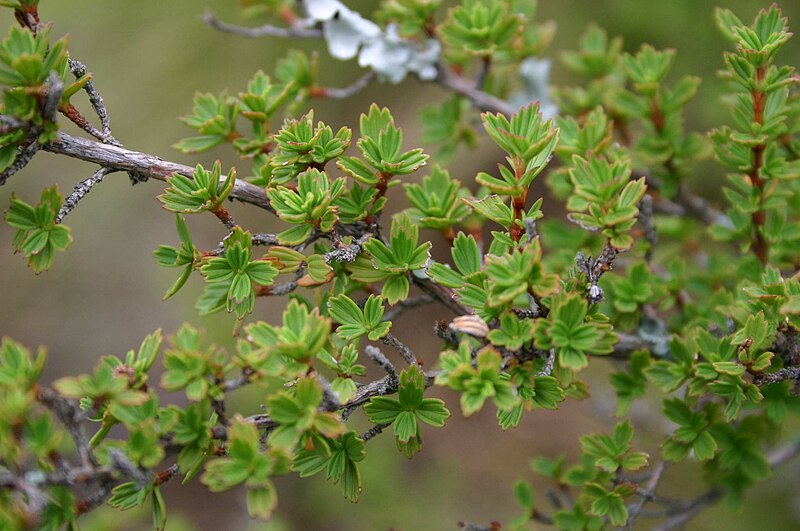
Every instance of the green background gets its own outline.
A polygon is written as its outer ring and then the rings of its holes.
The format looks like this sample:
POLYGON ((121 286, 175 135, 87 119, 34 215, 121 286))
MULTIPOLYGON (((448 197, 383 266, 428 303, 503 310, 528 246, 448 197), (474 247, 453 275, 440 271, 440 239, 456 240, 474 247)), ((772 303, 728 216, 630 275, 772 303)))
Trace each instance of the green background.
MULTIPOLYGON (((364 491, 360 503, 351 506, 325 478, 278 478, 279 508, 271 524, 258 524, 247 518, 243 490, 213 496, 196 480, 186 487, 175 481, 164 488, 170 516, 168 529, 455 529, 459 519, 473 522, 506 521, 517 514, 511 488, 517 478, 526 477, 536 485, 542 505, 550 510, 542 494, 546 483, 529 472, 528 461, 534 455, 577 455, 579 434, 611 429, 615 399, 606 379, 614 365, 603 360, 592 365, 592 398, 582 403, 567 402, 557 413, 540 411, 527 415, 518 429, 502 434, 491 410, 463 420, 454 397, 437 390, 433 393, 446 398, 454 414, 445 430, 424 429, 424 450, 410 463, 395 450, 390 434, 370 441, 362 468, 364 491)), ((58 256, 52 270, 35 278, 20 257, 10 255, 11 230, 0 226, 0 335, 12 336, 29 346, 46 345, 50 351, 45 380, 91 370, 100 355, 121 355, 157 327, 171 335, 185 319, 206 329, 209 339, 230 348, 233 319, 229 316, 197 317, 193 305, 202 285, 197 278, 169 302, 159 302, 176 273, 157 266, 150 253, 161 243, 176 244, 173 219, 154 199, 163 185, 155 181, 132 187, 124 174, 111 174, 66 220, 76 239, 67 253, 58 256)), ((214 32, 198 19, 207 6, 227 21, 242 23, 235 0, 42 0, 42 18, 53 22, 53 35, 68 34, 71 55, 87 64, 110 112, 114 135, 127 147, 191 165, 222 159, 225 167, 238 162, 227 147, 202 156, 183 156, 169 146, 191 132, 175 119, 189 112, 194 91, 237 92, 259 67, 268 73, 289 47, 320 51, 322 81, 329 86, 344 86, 361 75, 355 63, 331 60, 320 42, 251 39, 214 32)), ((558 36, 544 56, 557 58, 559 49, 573 49, 590 20, 625 38, 625 50, 634 52, 642 42, 679 49, 675 72, 701 75, 705 81, 687 116, 687 127, 701 132, 727 119, 720 99, 721 81, 714 76, 727 45, 713 26, 713 6, 729 7, 748 22, 765 3, 749 0, 716 3, 699 0, 541 0, 538 20, 556 20, 558 36)), ((740 508, 715 507, 690 523, 690 529, 788 529, 800 527, 800 494, 797 488, 798 463, 783 468, 740 508)), ((417 108, 446 98, 444 90, 409 79, 399 86, 376 84, 347 101, 315 101, 316 116, 333 126, 354 125, 372 100, 390 107, 406 134, 406 147, 418 147, 417 108)), ((0 190, 0 204, 7 206, 12 189, 31 203, 45 186, 57 181, 63 194, 95 170, 92 166, 43 153, 0 190)), ((437 345, 424 334, 443 313, 432 308, 413 312, 415 322, 397 322, 395 329, 432 367, 437 345)), ((670 429, 660 415, 657 398, 636 405, 631 414, 643 445, 654 456, 658 456, 658 438, 670 429)), ((492 170, 499 155, 483 140, 479 149, 459 152, 451 167, 454 176, 469 184, 479 170, 492 170)), ((669 467, 660 493, 686 497, 703 492, 695 463, 669 467)), ((121 514, 104 509, 80 521, 91 529, 148 529, 150 517, 142 513, 121 514)), ((199 248, 212 248, 225 233, 210 216, 190 220, 199 248)), ((233 214, 240 223, 258 232, 277 228, 267 213, 233 205, 233 214)), ((711 165, 708 174, 691 176, 695 187, 718 199, 719 170, 711 165)), ((258 413, 259 391, 245 390, 235 395, 232 406, 245 414, 258 413)), ((272 321, 281 313, 279 300, 258 300, 254 317, 272 321)), ((792 28, 800 28, 800 2, 782 2, 792 28)), ((798 64, 800 39, 794 39, 778 59, 798 64)), ((573 82, 556 61, 552 70, 555 85, 573 82)), ((367 15, 375 9, 377 1, 345 2, 367 15)), ((544 204, 544 214, 561 212, 559 206, 544 204)), ((401 201, 401 190, 390 191, 390 203, 401 201)), ((13 16, 4 12, 3 24, 11 25, 13 16)), ((653 521, 641 518, 640 528, 649 528, 653 521)), ((184 399, 166 394, 163 401, 184 399)), ((424 234, 438 243, 436 234, 424 234)))

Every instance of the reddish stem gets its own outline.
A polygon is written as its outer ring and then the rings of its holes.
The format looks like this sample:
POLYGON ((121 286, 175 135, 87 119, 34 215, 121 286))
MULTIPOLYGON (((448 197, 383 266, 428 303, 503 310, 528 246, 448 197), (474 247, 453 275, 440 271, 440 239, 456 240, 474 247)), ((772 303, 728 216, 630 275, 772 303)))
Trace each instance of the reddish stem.
MULTIPOLYGON (((754 227, 754 233, 752 247, 754 253, 763 265, 767 265, 769 245, 764 236, 762 228, 766 220, 766 214, 763 208, 765 183, 760 174, 760 170, 763 164, 763 157, 766 146, 762 143, 752 147, 753 159, 753 164, 748 176, 753 186, 757 189, 759 196, 759 209, 752 214, 751 220, 754 227)), ((754 119, 756 123, 763 125, 766 94, 761 88, 766 75, 766 67, 757 67, 755 73, 757 87, 751 92, 753 107, 754 119)))
POLYGON ((209 210, 230 230, 234 230, 233 229, 236 225, 232 217, 225 207, 221 205, 217 205, 209 210))

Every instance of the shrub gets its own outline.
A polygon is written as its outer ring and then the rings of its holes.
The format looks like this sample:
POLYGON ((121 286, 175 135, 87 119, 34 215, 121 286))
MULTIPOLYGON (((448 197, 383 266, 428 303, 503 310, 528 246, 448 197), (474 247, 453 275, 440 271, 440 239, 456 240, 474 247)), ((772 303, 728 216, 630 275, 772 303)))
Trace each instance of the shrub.
POLYGON ((259 70, 239 94, 198 94, 184 123, 195 132, 174 147, 190 155, 228 144, 251 170, 243 178, 222 162, 193 168, 123 148, 112 134, 105 106, 86 68, 39 17, 38 0, 1 1, 17 18, 0 48, 0 82, 3 86, 0 140, 0 185, 22 169, 41 150, 91 163, 99 168, 64 199, 56 187, 46 188, 35 205, 13 195, 4 219, 15 231, 13 247, 37 274, 49 269, 74 238, 63 221, 107 174, 126 171, 133 182, 166 181, 159 202, 175 216, 177 238, 153 252, 158 264, 178 271, 164 298, 175 296, 192 276, 206 286, 196 305, 201 314, 228 311, 238 340, 232 353, 206 343, 201 332, 187 323, 177 331, 162 354, 163 333, 157 330, 123 358, 104 356, 92 373, 39 383, 46 356, 5 337, 0 350, 0 528, 75 528, 78 517, 105 503, 122 510, 150 504, 157 529, 166 526, 165 481, 196 478, 214 492, 245 485, 249 515, 268 520, 279 498, 272 477, 293 472, 302 477, 323 473, 354 503, 361 493, 360 467, 369 466, 367 442, 384 432, 409 459, 421 450, 423 433, 445 426, 455 406, 465 417, 492 407, 503 430, 513 429, 533 411, 588 397, 582 372, 599 357, 617 361, 609 382, 617 398, 617 425, 579 437, 581 456, 575 464, 538 457, 532 468, 559 488, 551 506, 534 499, 534 487, 524 479, 513 487, 520 515, 497 515, 513 530, 539 522, 573 530, 632 526, 648 504, 657 504, 662 529, 674 529, 720 498, 734 502, 800 451, 797 436, 780 428, 798 405, 800 305, 800 78, 792 67, 780 65, 780 50, 792 35, 776 4, 759 12, 749 25, 724 8, 716 11, 718 28, 731 42, 721 74, 729 83, 730 122, 702 135, 684 128, 685 110, 701 83, 697 76, 669 77, 677 52, 645 46, 623 54, 621 41, 592 26, 562 64, 585 81, 579 86, 547 89, 548 62, 539 58, 553 36, 553 25, 534 23, 535 2, 466 0, 444 11, 439 0, 384 0, 373 22, 336 0, 253 0, 243 3, 251 15, 277 18, 280 23, 242 29, 206 14, 209 26, 236 34, 323 39, 334 59, 357 59, 367 73, 348 88, 327 88, 317 79, 317 56, 291 51, 270 76, 259 70), (445 104, 421 112, 424 141, 439 146, 435 157, 407 143, 390 110, 372 103, 361 116, 356 130, 315 121, 314 98, 350 98, 375 80, 397 83, 410 76, 441 85, 452 94, 445 104), (628 410, 652 388, 663 392, 662 420, 671 426, 656 456, 640 451, 628 410), (448 318, 424 324, 442 345, 436 359, 417 355, 394 331, 395 322, 424 304, 438 305, 448 318), (445 169, 454 154, 480 140, 494 143, 504 156, 497 168, 463 184, 445 169), (684 461, 702 469, 706 492, 686 500, 663 497, 657 490, 668 463, 684 461), (687 181, 710 156, 728 172, 723 209, 690 191, 687 181), (269 234, 239 224, 225 206, 234 200, 278 217, 284 230, 269 234), (221 242, 212 249, 198 249, 187 219, 207 212, 221 221, 221 242), (267 323, 251 317, 259 297, 289 297, 280 323, 267 323), (229 397, 245 386, 258 388, 264 413, 229 408, 229 397), (392 216, 387 213, 387 190, 402 182, 408 204, 392 216), (426 395, 432 386, 449 387, 459 406, 426 395), (72 102, 85 96, 97 118, 97 127, 72 102), (567 215, 543 215, 544 205, 560 201, 567 215), (60 122, 72 122, 86 134, 77 137, 59 129, 60 122), (547 199, 532 197, 536 180, 547 181, 547 199), (186 398, 164 404, 159 388, 186 398), (357 411, 362 410, 371 427, 360 433, 357 411), (159 383, 149 378, 158 359, 163 366, 159 383), (710 238, 701 249, 690 245, 695 234, 710 238), (367 363, 384 373, 367 379, 367 363), (62 455, 68 438, 76 455, 62 455))

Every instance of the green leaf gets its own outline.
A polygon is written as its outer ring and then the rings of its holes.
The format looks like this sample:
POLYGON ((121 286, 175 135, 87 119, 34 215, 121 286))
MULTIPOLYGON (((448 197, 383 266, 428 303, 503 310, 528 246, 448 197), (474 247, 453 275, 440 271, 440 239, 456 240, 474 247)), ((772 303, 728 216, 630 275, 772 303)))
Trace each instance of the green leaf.
POLYGON ((375 341, 385 336, 391 328, 391 322, 382 322, 384 312, 381 298, 371 295, 365 303, 363 312, 353 300, 343 294, 329 299, 328 305, 330 315, 341 324, 337 329, 337 335, 343 339, 352 340, 367 334, 370 341, 375 341))
POLYGON ((529 483, 524 480, 519 480, 514 487, 514 494, 518 504, 530 512, 532 512, 534 508, 534 496, 533 491, 529 483))
POLYGON ((439 399, 427 398, 422 400, 422 401, 416 410, 416 415, 419 420, 433 427, 443 427, 445 423, 446 419, 450 417, 450 411, 445 407, 445 403, 439 399))
POLYGON ((413 412, 407 411, 403 411, 398 414, 393 423, 394 432, 400 442, 408 442, 412 437, 416 437, 418 434, 418 427, 416 417, 413 412))
POLYGON ((373 397, 370 401, 363 409, 372 423, 379 424, 391 424, 403 410, 400 402, 394 399, 386 397, 373 397))

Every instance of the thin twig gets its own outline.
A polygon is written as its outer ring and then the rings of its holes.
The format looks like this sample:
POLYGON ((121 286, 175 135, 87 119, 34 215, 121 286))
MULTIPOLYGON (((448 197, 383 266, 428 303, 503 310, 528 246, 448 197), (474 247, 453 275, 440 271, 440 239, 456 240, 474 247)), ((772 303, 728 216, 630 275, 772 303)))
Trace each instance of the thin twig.
POLYGON ((492 55, 486 55, 481 58, 480 70, 475 83, 475 87, 477 91, 482 91, 491 69, 492 63, 492 55))
POLYGON ((411 275, 412 282, 429 295, 433 297, 440 302, 458 316, 461 315, 469 315, 475 313, 459 302, 458 302, 456 293, 451 289, 436 283, 431 278, 422 278, 414 274, 411 275))
POLYGON ((718 210, 714 207, 706 200, 698 196, 691 194, 685 186, 681 185, 675 197, 671 200, 661 196, 654 197, 654 202, 653 206, 655 211, 664 214, 680 217, 692 217, 702 222, 707 225, 719 225, 730 228, 732 224, 728 216, 718 210))
POLYGON ((481 110, 503 114, 510 117, 517 109, 510 103, 480 90, 476 89, 472 81, 466 79, 451 72, 446 72, 442 69, 442 73, 437 80, 438 83, 451 90, 468 98, 477 107, 481 110))
MULTIPOLYGON (((92 81, 90 80, 83 86, 83 90, 87 93, 88 98, 93 109, 100 120, 102 129, 96 137, 105 143, 116 145, 120 145, 112 135, 110 125, 110 119, 102 97, 93 85, 92 81)), ((69 66, 74 76, 78 79, 86 75, 86 66, 78 60, 69 59, 69 66)))
POLYGON ((784 367, 772 373, 759 373, 755 381, 757 385, 762 386, 787 380, 793 380, 796 382, 800 381, 800 367, 784 367))
POLYGON ((604 296, 604 292, 598 285, 600 279, 604 273, 612 269, 614 260, 620 251, 614 247, 607 243, 596 260, 592 256, 586 257, 581 252, 577 253, 575 260, 578 267, 586 276, 589 283, 589 287, 587 291, 587 299, 590 303, 595 304, 601 301, 604 296))
POLYGON ((389 424, 376 424, 366 432, 362 434, 360 438, 365 442, 369 441, 371 439, 381 433, 385 428, 389 426, 389 424))
POLYGON ((349 244, 343 244, 341 235, 336 232, 330 232, 329 236, 333 242, 335 248, 331 251, 324 254, 325 263, 338 262, 345 262, 350 263, 354 261, 362 251, 364 243, 374 236, 368 232, 362 235, 349 244))
POLYGON ((395 336, 388 332, 381 340, 384 344, 390 346, 398 351, 406 362, 410 365, 417 365, 418 363, 417 359, 413 351, 403 343, 395 336))
POLYGON ((279 241, 277 235, 269 233, 252 233, 252 244, 257 245, 266 246, 279 245, 279 241))
POLYGON ((39 135, 36 132, 36 135, 29 134, 29 138, 28 143, 23 145, 18 148, 15 160, 10 166, 0 173, 0 186, 3 186, 9 178, 25 167, 31 161, 33 157, 42 147, 34 137, 39 135))
POLYGON ((230 33, 251 38, 270 36, 285 38, 321 38, 323 35, 321 29, 305 27, 300 23, 290 28, 285 28, 267 24, 257 27, 250 28, 233 25, 222 21, 217 18, 211 10, 207 10, 200 18, 212 28, 223 32, 230 33))
POLYGON ((389 359, 376 347, 369 345, 364 349, 367 357, 377 365, 386 371, 390 379, 389 384, 392 387, 396 387, 398 382, 396 369, 389 359))
POLYGON ((333 99, 345 99, 350 98, 364 89, 375 79, 375 75, 373 72, 369 72, 348 86, 337 88, 318 87, 310 92, 312 96, 333 99))
POLYGON ((551 349, 546 360, 543 368, 540 372, 536 374, 537 377, 544 376, 548 376, 552 375, 553 370, 556 357, 556 349, 551 349))
POLYGON ((383 320, 386 321, 391 321, 396 319, 406 311, 415 307, 428 304, 434 301, 433 297, 426 295, 419 295, 421 296, 410 297, 404 301, 400 301, 398 304, 385 312, 383 320))
POLYGON ((71 436, 78 452, 79 463, 83 466, 98 466, 99 464, 92 452, 85 434, 82 422, 84 417, 83 412, 71 401, 61 396, 52 389, 44 387, 39 387, 37 393, 37 400, 49 409, 54 412, 60 421, 65 427, 71 436))
POLYGON ((88 194, 95 185, 103 181, 104 177, 115 170, 104 167, 100 167, 93 175, 77 184, 74 188, 73 192, 66 198, 55 220, 55 223, 61 223, 68 214, 77 207, 78 203, 88 194))
POLYGON ((627 528, 629 531, 633 529, 633 524, 647 502, 652 500, 659 483, 666 467, 666 461, 660 461, 656 466, 644 489, 641 499, 629 512, 629 517, 627 523, 627 528))
POLYGON ((323 394, 323 399, 321 405, 322 408, 327 411, 335 411, 339 409, 341 404, 338 395, 334 390, 330 382, 320 374, 316 373, 316 379, 322 388, 323 394))

